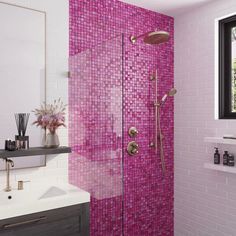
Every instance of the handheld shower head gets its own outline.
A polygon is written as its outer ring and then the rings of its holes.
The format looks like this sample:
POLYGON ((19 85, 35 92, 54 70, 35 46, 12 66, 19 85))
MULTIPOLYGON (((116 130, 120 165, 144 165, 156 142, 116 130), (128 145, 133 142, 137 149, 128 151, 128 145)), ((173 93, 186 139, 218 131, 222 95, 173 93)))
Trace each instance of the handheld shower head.
POLYGON ((168 92, 168 96, 174 96, 177 92, 178 91, 174 88, 173 88, 168 92))
POLYGON ((174 88, 172 88, 169 92, 164 95, 161 100, 161 105, 163 105, 166 101, 169 96, 174 96, 177 92, 178 91, 174 88))

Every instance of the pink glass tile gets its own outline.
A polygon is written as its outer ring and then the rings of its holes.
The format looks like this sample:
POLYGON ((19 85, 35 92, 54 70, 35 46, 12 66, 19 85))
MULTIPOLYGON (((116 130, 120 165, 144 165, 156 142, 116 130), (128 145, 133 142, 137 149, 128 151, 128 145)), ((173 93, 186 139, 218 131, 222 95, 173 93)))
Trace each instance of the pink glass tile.
POLYGON ((74 152, 69 159, 69 172, 70 182, 91 193, 91 236, 117 235, 134 236, 173 236, 173 130, 174 126, 173 115, 174 106, 172 98, 168 100, 162 112, 162 126, 165 137, 164 143, 167 172, 164 178, 161 171, 160 155, 154 155, 154 150, 149 147, 154 135, 154 111, 153 107, 154 93, 154 83, 148 78, 158 68, 159 81, 158 92, 161 96, 173 86, 174 80, 173 68, 174 64, 174 22, 173 18, 119 2, 114 0, 70 0, 70 70, 72 74, 69 84, 69 140, 74 152), (149 46, 140 41, 133 45, 129 40, 129 36, 133 34, 138 35, 156 28, 170 32, 170 42, 157 46, 149 46), (132 126, 136 126, 140 133, 135 140, 140 146, 140 151, 138 155, 130 157, 125 150, 129 141, 134 140, 128 136, 128 129, 132 126), (121 39, 124 33, 124 40, 121 39))

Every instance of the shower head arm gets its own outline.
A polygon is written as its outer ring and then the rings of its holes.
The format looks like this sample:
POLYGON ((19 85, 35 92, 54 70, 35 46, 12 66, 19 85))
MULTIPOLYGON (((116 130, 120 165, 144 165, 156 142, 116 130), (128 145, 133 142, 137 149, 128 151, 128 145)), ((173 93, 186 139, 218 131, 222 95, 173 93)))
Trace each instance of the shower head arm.
POLYGON ((137 36, 132 35, 130 38, 130 40, 132 43, 136 43, 136 41, 140 38, 144 37, 146 34, 147 33, 137 36))
POLYGON ((136 43, 136 41, 140 38, 144 37, 153 32, 154 31, 151 31, 144 33, 138 36, 133 36, 135 35, 130 36, 130 40, 132 43, 136 43))

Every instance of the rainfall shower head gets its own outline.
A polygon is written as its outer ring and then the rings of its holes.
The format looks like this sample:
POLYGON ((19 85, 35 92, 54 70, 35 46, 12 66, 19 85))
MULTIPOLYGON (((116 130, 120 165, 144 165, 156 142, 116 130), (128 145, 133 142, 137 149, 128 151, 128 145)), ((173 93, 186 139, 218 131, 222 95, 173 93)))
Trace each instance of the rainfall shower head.
POLYGON ((169 39, 169 33, 165 31, 151 31, 153 32, 149 32, 136 37, 137 36, 131 36, 130 39, 131 42, 134 43, 140 38, 143 37, 143 39, 144 43, 152 45, 159 45, 161 43, 167 42, 169 39))
POLYGON ((164 95, 161 100, 161 105, 163 105, 169 96, 174 96, 177 92, 178 91, 174 88, 172 88, 169 92, 164 95))

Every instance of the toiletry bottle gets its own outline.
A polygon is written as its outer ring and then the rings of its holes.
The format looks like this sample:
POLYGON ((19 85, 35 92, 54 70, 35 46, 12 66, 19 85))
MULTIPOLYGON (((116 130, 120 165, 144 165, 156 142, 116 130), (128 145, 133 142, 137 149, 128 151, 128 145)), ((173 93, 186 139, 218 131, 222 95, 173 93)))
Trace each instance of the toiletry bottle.
POLYGON ((229 155, 228 158, 228 166, 234 166, 235 165, 234 156, 233 155, 229 155))
POLYGON ((214 164, 220 164, 220 155, 218 150, 219 149, 215 147, 214 160, 214 164))
POLYGON ((228 158, 229 156, 228 151, 225 151, 223 157, 223 165, 228 165, 228 158))

